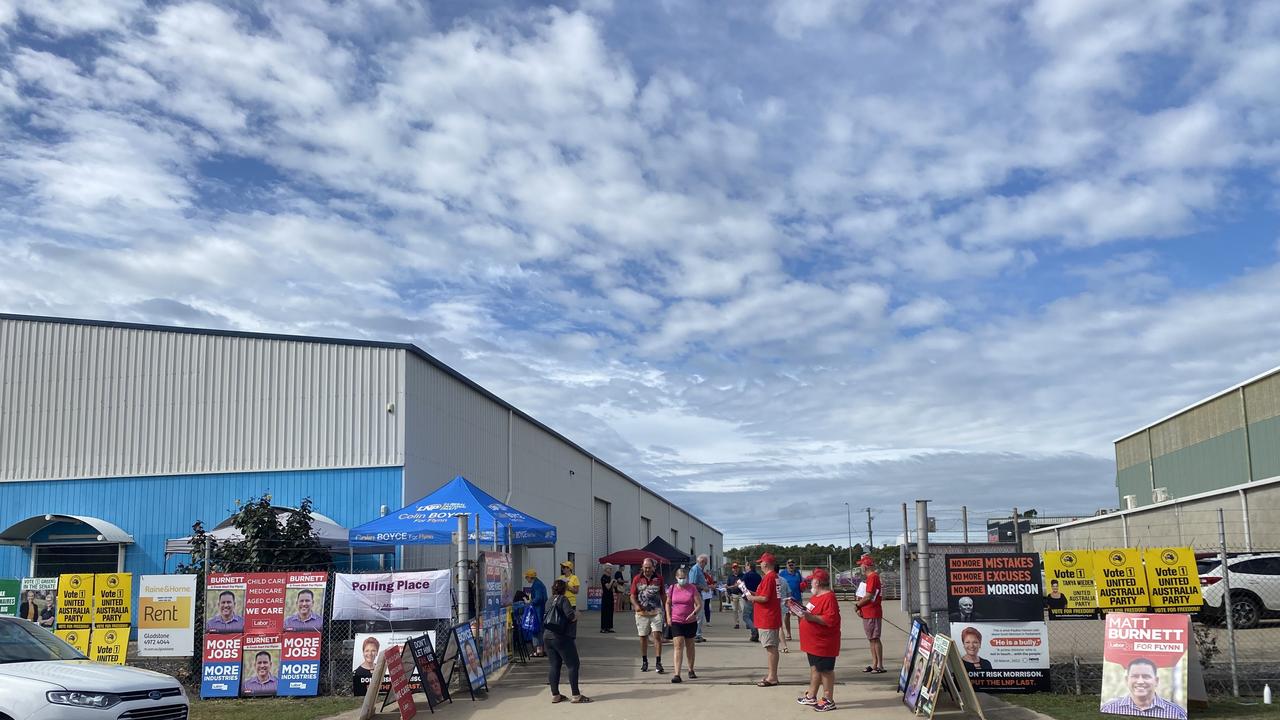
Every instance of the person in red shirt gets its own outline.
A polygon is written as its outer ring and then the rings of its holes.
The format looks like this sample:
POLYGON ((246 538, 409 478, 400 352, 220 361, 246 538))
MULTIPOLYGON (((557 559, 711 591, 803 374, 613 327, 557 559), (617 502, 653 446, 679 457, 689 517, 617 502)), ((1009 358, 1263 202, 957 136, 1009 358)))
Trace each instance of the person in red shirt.
POLYGON ((799 628, 801 650, 806 653, 810 667, 810 683, 805 695, 797 700, 800 704, 814 706, 816 711, 824 712, 837 709, 833 700, 834 672, 836 658, 839 654, 841 638, 841 618, 836 595, 831 590, 829 573, 820 568, 815 570, 810 579, 811 597, 804 607, 799 628), (817 694, 820 685, 823 691, 821 700, 817 694))
POLYGON ((779 579, 776 569, 776 561, 772 553, 763 553, 759 560, 760 568, 766 572, 755 592, 746 592, 743 597, 754 604, 754 624, 758 631, 760 644, 765 648, 768 664, 766 676, 756 684, 759 688, 779 685, 777 672, 779 660, 779 650, 782 622, 782 616, 778 585, 779 579))
POLYGON ((881 639, 881 630, 883 614, 882 607, 882 588, 879 574, 875 569, 875 564, 870 555, 864 555, 859 563, 865 570, 866 595, 856 603, 856 607, 862 619, 864 631, 869 642, 872 660, 872 665, 867 666, 863 671, 869 673, 886 673, 883 663, 883 649, 881 639))

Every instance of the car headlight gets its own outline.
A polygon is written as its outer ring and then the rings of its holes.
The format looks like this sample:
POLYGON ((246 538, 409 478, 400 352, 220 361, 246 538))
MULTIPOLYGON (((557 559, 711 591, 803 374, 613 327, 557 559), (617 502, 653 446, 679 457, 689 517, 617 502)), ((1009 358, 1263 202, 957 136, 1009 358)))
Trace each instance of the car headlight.
POLYGON ((119 703, 120 699, 116 694, 104 693, 69 691, 52 691, 45 694, 48 702, 55 704, 79 707, 96 708, 109 708, 119 703))

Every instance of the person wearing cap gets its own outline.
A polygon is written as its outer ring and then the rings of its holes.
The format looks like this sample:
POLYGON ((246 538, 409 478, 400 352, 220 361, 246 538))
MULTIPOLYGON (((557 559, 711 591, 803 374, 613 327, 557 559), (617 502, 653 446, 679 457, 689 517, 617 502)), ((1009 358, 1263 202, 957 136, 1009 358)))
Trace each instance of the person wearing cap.
POLYGON ((725 582, 726 592, 733 609, 734 624, 733 629, 740 629, 740 623, 743 612, 742 592, 737 585, 743 576, 741 569, 741 565, 737 562, 733 562, 725 582))
POLYGON ((796 700, 800 704, 813 706, 816 711, 823 712, 837 709, 833 700, 835 662, 839 654, 841 638, 841 617, 836 596, 831 589, 829 573, 819 567, 810 577, 811 598, 804 604, 799 623, 799 629, 801 650, 806 653, 810 668, 810 683, 805 695, 796 700), (820 699, 818 693, 820 686, 823 693, 820 699))
POLYGON ((882 607, 882 591, 880 578, 873 559, 869 554, 864 554, 858 563, 865 571, 866 595, 858 600, 855 606, 862 618, 863 627, 870 646, 872 664, 866 667, 863 672, 868 673, 886 673, 883 663, 883 649, 881 639, 881 630, 883 614, 882 607))
MULTIPOLYGON (((789 559, 786 564, 786 568, 779 573, 779 578, 783 581, 784 599, 789 598, 798 603, 802 601, 802 575, 798 569, 795 560, 789 559)), ((791 614, 785 601, 783 605, 785 628, 785 641, 793 640, 791 614)))
MULTIPOLYGON (((526 582, 530 585, 529 602, 536 609, 538 619, 544 618, 546 613, 546 606, 548 595, 546 586, 537 576, 536 569, 528 568, 524 574, 526 582)), ((545 651, 543 641, 543 631, 541 629, 530 638, 534 650, 533 657, 545 657, 545 651)))
POLYGON ((574 573, 574 563, 570 560, 565 560, 560 563, 560 578, 566 581, 566 591, 565 596, 567 601, 572 607, 577 608, 577 594, 580 589, 580 580, 574 573))
POLYGON ((754 591, 749 590, 745 597, 752 604, 754 625, 758 634, 760 644, 764 647, 767 659, 767 674, 757 683, 757 687, 770 687, 779 685, 778 679, 779 647, 781 640, 782 614, 779 591, 779 579, 776 570, 776 560, 771 553, 763 553, 759 560, 760 568, 766 572, 760 583, 754 591))

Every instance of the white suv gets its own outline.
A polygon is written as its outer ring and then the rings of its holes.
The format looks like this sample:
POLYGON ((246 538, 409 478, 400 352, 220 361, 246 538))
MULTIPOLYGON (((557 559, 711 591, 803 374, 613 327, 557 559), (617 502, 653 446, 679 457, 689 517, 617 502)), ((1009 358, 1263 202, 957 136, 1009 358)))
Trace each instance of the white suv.
POLYGON ((188 700, 180 684, 172 677, 147 670, 93 662, 73 647, 37 624, 13 617, 0 617, 0 720, 77 720, 82 718, 100 720, 187 720, 188 700))
MULTIPOLYGON (((1280 553, 1240 555, 1226 558, 1230 569, 1231 603, 1234 628, 1255 628, 1264 618, 1280 615, 1280 553)), ((1204 601, 1203 614, 1216 619, 1223 619, 1223 597, 1225 590, 1221 562, 1216 556, 1197 560, 1204 601)))

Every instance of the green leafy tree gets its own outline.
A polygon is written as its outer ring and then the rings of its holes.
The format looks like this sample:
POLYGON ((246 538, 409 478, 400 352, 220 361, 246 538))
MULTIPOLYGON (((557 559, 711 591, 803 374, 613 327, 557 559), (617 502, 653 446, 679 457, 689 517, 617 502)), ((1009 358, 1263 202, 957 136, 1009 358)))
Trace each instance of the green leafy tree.
POLYGON ((298 508, 288 513, 283 524, 278 519, 278 508, 272 506, 270 493, 239 504, 231 522, 241 535, 240 539, 219 541, 214 539, 198 519, 193 525, 191 539, 192 546, 191 563, 179 565, 178 572, 201 573, 207 568, 210 572, 260 572, 322 569, 331 565, 331 554, 319 541, 313 528, 312 501, 308 498, 303 499, 298 508))
MULTIPOLYGON (((307 497, 280 522, 278 515, 279 509, 273 506, 269 493, 243 503, 239 502, 231 523, 240 533, 241 539, 219 541, 212 537, 199 519, 192 526, 190 563, 178 564, 177 572, 181 574, 197 574, 196 618, 204 618, 209 614, 205 604, 205 580, 207 572, 277 572, 328 568, 332 563, 331 554, 319 541, 313 528, 312 501, 307 497)), ((191 659, 181 680, 191 686, 198 686, 201 674, 201 654, 197 652, 191 659)), ((197 648, 203 646, 204 622, 197 621, 195 631, 197 648)), ((327 663, 327 649, 322 661, 327 663)), ((326 592, 326 598, 331 597, 332 592, 326 592)))

